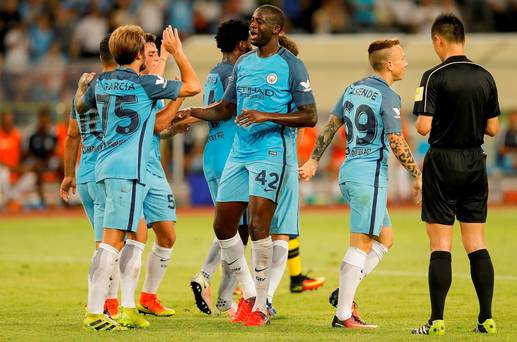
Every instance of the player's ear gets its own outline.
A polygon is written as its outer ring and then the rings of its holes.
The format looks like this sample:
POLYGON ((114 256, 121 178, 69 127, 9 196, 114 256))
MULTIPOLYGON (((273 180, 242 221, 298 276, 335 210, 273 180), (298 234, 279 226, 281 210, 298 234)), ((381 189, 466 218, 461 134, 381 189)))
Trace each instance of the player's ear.
POLYGON ((279 35, 282 31, 282 29, 280 25, 276 24, 273 27, 273 33, 277 35, 279 35))

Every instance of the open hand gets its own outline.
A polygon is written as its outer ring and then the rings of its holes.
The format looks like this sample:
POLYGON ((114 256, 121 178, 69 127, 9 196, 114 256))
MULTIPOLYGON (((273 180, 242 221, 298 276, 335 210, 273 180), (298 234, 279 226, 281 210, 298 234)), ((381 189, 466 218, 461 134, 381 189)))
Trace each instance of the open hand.
POLYGON ((316 173, 319 163, 319 162, 313 159, 309 159, 308 161, 301 166, 298 170, 300 178, 305 181, 309 181, 316 173))
POLYGON ((243 109, 241 114, 235 119, 236 124, 241 126, 243 127, 247 127, 255 123, 260 123, 264 122, 269 121, 267 113, 261 112, 260 111, 243 109))
POLYGON ((182 44, 179 35, 178 31, 176 28, 172 29, 171 25, 167 26, 163 32, 162 45, 168 53, 175 57, 177 53, 181 53, 182 51, 182 44))

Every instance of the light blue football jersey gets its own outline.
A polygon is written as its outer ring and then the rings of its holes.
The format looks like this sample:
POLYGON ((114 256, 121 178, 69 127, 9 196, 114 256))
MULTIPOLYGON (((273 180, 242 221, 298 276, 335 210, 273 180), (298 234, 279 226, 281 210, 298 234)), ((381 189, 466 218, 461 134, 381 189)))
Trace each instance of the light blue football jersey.
MULTIPOLYGON (((265 58, 259 57, 256 49, 240 57, 235 66, 223 100, 237 105, 237 113, 241 113, 243 109, 247 109, 273 113, 287 113, 292 112, 294 108, 315 103, 308 75, 303 62, 287 50, 281 47, 276 54, 265 58)), ((280 159, 285 164, 295 167, 296 153, 295 142, 296 130, 288 127, 271 122, 257 123, 247 127, 237 126, 235 139, 228 160, 243 163, 260 161, 261 162, 276 162, 280 159)))
MULTIPOLYGON (((151 145, 151 152, 149 160, 147 164, 146 170, 151 173, 157 176, 162 178, 166 178, 160 159, 161 159, 160 146, 160 134, 153 133, 151 145)), ((154 109, 156 113, 165 107, 163 100, 158 100, 155 104, 154 109)))
POLYGON ((340 169, 339 182, 353 182, 382 187, 387 186, 388 178, 387 174, 389 150, 386 134, 401 132, 400 115, 401 100, 399 95, 395 93, 383 79, 377 76, 370 76, 352 84, 345 91, 335 106, 331 113, 344 121, 346 132, 346 158, 340 169))
POLYGON ((105 127, 102 145, 97 158, 96 173, 96 182, 109 178, 114 178, 135 180, 140 183, 145 184, 146 168, 151 154, 151 150, 156 112, 156 101, 160 99, 176 99, 181 88, 181 81, 166 80, 161 77, 153 75, 140 75, 130 68, 120 67, 113 71, 101 74, 98 78, 95 87, 89 87, 85 96, 85 103, 91 107, 95 105, 105 123, 105 127))
MULTIPOLYGON (((209 132, 203 155, 203 170, 207 181, 220 178, 233 143, 236 129, 236 125, 234 121, 235 116, 226 121, 208 122, 209 132)), ((233 64, 227 63, 219 63, 209 72, 204 88, 204 105, 207 106, 222 99, 226 88, 233 70, 233 64)))
MULTIPOLYGON (((95 167, 97 159, 98 151, 102 145, 103 133, 102 121, 95 107, 82 114, 77 113, 75 107, 75 97, 72 102, 71 113, 71 118, 77 121, 80 134, 82 147, 79 165, 76 171, 76 180, 78 184, 81 184, 95 181, 95 167)), ((91 81, 93 87, 95 84, 96 80, 91 81)))

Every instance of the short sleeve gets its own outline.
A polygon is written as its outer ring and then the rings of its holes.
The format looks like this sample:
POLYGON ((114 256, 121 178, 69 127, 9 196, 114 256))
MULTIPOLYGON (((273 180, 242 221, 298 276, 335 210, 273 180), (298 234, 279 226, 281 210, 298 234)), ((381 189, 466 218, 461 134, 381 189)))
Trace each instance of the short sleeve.
POLYGON ((391 93, 384 93, 382 99, 381 106, 381 110, 384 126, 384 130, 385 134, 396 133, 400 133, 401 131, 400 114, 401 116, 400 109, 401 105, 400 98, 398 95, 391 93))
MULTIPOLYGON (((97 79, 94 79, 89 85, 84 96, 84 103, 88 110, 94 108, 96 108, 95 87, 96 87, 97 79)), ((73 107, 75 110, 75 105, 73 107)), ((74 101, 75 103, 75 98, 74 101)))
POLYGON ((304 105, 315 104, 315 100, 313 94, 309 78, 307 71, 302 61, 298 59, 294 59, 290 64, 290 90, 295 104, 298 108, 304 105))
POLYGON ((229 103, 236 104, 237 104, 236 82, 237 80, 237 71, 239 66, 239 62, 237 62, 234 67, 231 75, 228 79, 227 81, 227 85, 222 100, 229 103))
POLYGON ((154 100, 165 99, 170 99, 175 100, 179 95, 182 84, 182 81, 172 80, 167 80, 160 76, 154 75, 145 75, 141 77, 141 84, 150 99, 154 100))
POLYGON ((486 106, 485 111, 486 116, 487 114, 487 119, 493 118, 499 116, 500 114, 500 110, 498 100, 498 94, 496 84, 492 77, 490 83, 491 87, 486 106))
POLYGON ((436 76, 432 77, 434 73, 429 71, 423 74, 420 85, 416 90, 414 101, 413 115, 422 115, 433 116, 435 111, 436 101, 437 87, 436 76))
POLYGON ((331 111, 331 114, 335 116, 343 121, 344 119, 344 98, 346 91, 340 96, 340 97, 331 111))

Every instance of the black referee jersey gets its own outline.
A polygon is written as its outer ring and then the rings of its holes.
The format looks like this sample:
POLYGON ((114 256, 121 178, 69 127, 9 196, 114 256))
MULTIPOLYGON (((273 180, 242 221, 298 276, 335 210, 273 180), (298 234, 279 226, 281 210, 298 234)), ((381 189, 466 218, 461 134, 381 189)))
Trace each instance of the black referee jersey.
POLYGON ((429 138, 429 144, 434 147, 457 149, 470 148, 482 145, 486 123, 488 119, 500 115, 496 84, 491 74, 481 66, 471 61, 466 56, 452 56, 440 64, 424 73, 421 83, 416 92, 413 113, 417 115, 433 116, 432 125, 429 138))

